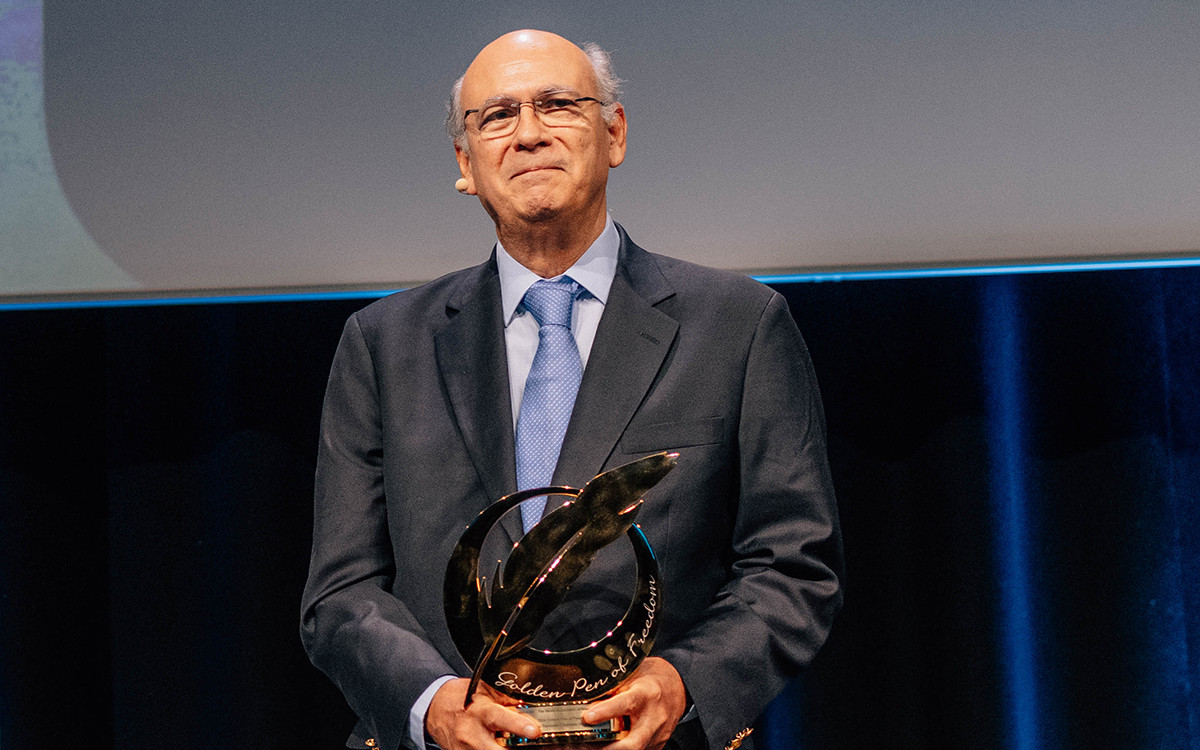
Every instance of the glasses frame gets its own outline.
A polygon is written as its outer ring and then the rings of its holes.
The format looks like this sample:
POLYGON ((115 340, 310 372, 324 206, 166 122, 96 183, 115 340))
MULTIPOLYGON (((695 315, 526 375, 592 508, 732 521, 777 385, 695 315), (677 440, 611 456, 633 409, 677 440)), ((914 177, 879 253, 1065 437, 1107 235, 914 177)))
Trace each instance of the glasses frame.
MULTIPOLYGON (((583 96, 575 97, 562 95, 578 93, 570 90, 564 90, 545 93, 533 99, 518 101, 507 99, 488 100, 496 103, 505 101, 515 103, 517 110, 516 116, 512 118, 513 125, 504 131, 489 135, 485 134, 479 126, 474 127, 474 131, 482 138, 501 138, 512 134, 516 129, 521 114, 526 106, 530 106, 534 114, 542 124, 548 127, 570 127, 572 124, 559 124, 549 123, 542 119, 542 113, 538 111, 537 102, 552 99, 566 99, 576 104, 581 104, 585 102, 594 102, 602 106, 609 106, 612 101, 603 101, 591 96, 583 96)), ((479 108, 466 109, 463 114, 463 127, 467 130, 471 130, 468 119, 471 114, 479 113, 493 105, 487 102, 479 108)))

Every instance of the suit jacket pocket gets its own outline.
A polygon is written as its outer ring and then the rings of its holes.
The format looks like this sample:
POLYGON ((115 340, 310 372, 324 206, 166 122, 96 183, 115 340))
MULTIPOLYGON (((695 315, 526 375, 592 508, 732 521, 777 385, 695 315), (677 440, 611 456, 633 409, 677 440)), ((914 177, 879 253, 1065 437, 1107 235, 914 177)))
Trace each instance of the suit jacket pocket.
POLYGON ((621 452, 632 454, 662 451, 721 442, 723 438, 723 419, 718 417, 677 422, 652 424, 630 428, 621 440, 621 452))

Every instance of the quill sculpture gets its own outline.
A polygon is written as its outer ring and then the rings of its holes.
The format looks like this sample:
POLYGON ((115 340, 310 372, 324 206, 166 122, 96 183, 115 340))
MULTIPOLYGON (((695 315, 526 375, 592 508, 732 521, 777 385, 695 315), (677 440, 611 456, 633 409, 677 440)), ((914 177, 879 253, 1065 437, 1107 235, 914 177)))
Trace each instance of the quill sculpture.
POLYGON ((645 494, 674 467, 678 453, 659 453, 602 473, 588 482, 582 490, 563 486, 532 489, 505 496, 481 513, 463 534, 450 559, 444 585, 445 609, 449 631, 462 657, 474 668, 466 702, 468 706, 480 681, 530 704, 573 704, 571 726, 557 733, 546 728, 555 721, 531 710, 542 725, 546 744, 611 739, 621 735, 601 732, 578 721, 582 709, 577 704, 609 692, 646 657, 658 629, 661 594, 656 560, 642 532, 633 523, 645 494), (638 564, 637 588, 625 616, 608 632, 584 649, 560 652, 530 649, 529 644, 548 615, 562 603, 569 587, 586 570, 600 550, 624 534, 630 538, 638 564), (564 495, 574 498, 548 514, 514 546, 502 573, 498 566, 487 591, 479 578, 479 555, 486 536, 505 513, 527 499, 543 495, 564 495))

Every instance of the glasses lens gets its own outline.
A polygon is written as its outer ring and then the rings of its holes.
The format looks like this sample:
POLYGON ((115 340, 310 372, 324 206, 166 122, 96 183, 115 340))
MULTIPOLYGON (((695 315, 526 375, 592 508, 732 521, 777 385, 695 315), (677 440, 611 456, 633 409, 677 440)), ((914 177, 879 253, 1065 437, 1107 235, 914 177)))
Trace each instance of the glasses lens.
POLYGON ((501 101, 490 104, 479 111, 477 115, 480 131, 485 134, 494 133, 503 133, 515 126, 519 113, 520 104, 513 101, 501 101))
MULTIPOLYGON (((574 91, 563 91, 550 93, 527 103, 531 105, 540 120, 547 126, 568 126, 576 124, 585 119, 585 112, 580 100, 588 103, 596 100, 582 97, 574 91)), ((522 108, 526 102, 520 102, 513 100, 494 100, 475 112, 477 127, 482 135, 492 137, 507 135, 515 129, 522 108)))
POLYGON ((568 124, 582 119, 583 115, 582 107, 575 100, 579 95, 567 92, 560 92, 539 99, 534 102, 534 106, 543 121, 552 124, 568 124))

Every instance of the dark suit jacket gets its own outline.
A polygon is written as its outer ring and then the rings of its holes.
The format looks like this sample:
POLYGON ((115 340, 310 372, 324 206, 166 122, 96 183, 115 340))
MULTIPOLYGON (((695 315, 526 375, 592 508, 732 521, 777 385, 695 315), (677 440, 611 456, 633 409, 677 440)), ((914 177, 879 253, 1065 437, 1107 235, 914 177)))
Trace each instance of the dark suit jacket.
MULTIPOLYGON (((678 465, 647 497, 638 520, 660 560, 665 615, 655 654, 670 660, 684 679, 709 747, 720 748, 749 723, 818 650, 840 605, 841 552, 836 510, 826 459, 824 419, 810 358, 782 297, 749 278, 646 253, 621 232, 620 259, 556 468, 554 483, 581 486, 598 472, 659 450, 680 450, 678 465)), ((489 503, 516 489, 513 432, 498 276, 495 259, 376 302, 348 319, 332 368, 322 421, 311 567, 303 602, 301 634, 311 660, 334 681, 382 747, 395 749, 406 736, 409 708, 432 680, 445 673, 470 674, 449 637, 442 609, 442 583, 446 562, 467 524, 489 503)), ((520 537, 515 515, 506 533, 520 537)))

